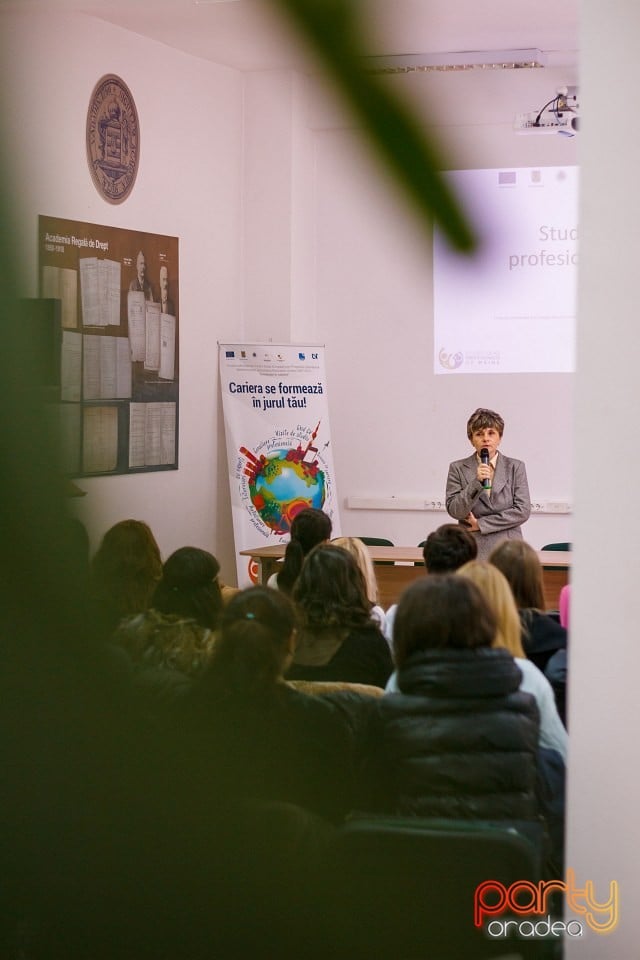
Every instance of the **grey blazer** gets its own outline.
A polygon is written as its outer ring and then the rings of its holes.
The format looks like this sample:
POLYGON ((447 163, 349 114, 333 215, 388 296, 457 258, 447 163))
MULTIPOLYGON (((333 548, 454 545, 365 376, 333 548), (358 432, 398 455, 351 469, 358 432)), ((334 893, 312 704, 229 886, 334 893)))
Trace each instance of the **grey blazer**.
POLYGON ((522 539, 521 525, 530 517, 531 507, 525 464, 521 461, 498 454, 490 498, 484 491, 481 483, 477 478, 477 459, 475 451, 470 457, 450 463, 446 488, 446 508, 449 515, 461 523, 471 511, 477 519, 480 530, 476 535, 479 559, 486 559, 493 548, 501 541, 507 539, 522 539))

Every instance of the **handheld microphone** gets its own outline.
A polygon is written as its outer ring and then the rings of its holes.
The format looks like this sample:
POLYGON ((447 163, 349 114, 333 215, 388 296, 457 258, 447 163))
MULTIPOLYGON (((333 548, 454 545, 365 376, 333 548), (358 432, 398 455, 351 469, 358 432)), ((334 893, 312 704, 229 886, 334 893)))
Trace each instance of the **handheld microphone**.
MULTIPOLYGON (((489 465, 490 463, 489 451, 487 447, 483 447, 480 452, 480 460, 483 465, 489 465)), ((482 483, 484 490, 490 490, 492 485, 490 478, 485 478, 482 483)))

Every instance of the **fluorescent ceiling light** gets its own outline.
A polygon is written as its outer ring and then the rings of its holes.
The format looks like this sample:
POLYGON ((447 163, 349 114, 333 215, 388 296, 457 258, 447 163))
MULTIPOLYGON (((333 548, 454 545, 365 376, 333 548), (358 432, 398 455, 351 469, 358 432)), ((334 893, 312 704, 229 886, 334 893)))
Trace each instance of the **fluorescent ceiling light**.
POLYGON ((368 71, 379 73, 441 72, 480 69, 488 70, 495 69, 526 69, 546 67, 546 54, 537 49, 523 49, 518 50, 486 51, 465 51, 368 57, 363 60, 368 71))

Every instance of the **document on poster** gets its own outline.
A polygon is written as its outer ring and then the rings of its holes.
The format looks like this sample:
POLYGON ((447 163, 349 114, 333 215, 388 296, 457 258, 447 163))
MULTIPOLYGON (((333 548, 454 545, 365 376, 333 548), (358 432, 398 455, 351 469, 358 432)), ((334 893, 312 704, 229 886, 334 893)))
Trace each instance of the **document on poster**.
POLYGON ((68 329, 74 329, 78 327, 77 308, 77 288, 78 274, 75 269, 48 265, 44 265, 42 269, 42 297, 58 299, 61 301, 61 317, 62 327, 68 329))
POLYGON ((146 305, 145 318, 146 316, 144 369, 149 370, 158 371, 160 366, 160 328, 161 304, 148 301, 146 305))
POLYGON ((146 303, 144 293, 140 291, 128 291, 127 298, 128 326, 132 362, 144 361, 146 346, 146 303))
POLYGON ((84 408, 83 415, 83 472, 88 473, 103 473, 115 470, 117 465, 118 431, 117 406, 89 406, 84 408))
POLYGON ((150 403, 131 403, 129 422, 129 467, 139 467, 171 464, 175 462, 175 454, 176 404, 169 402, 150 403))
POLYGON ((60 400, 67 402, 77 402, 81 401, 82 385, 82 334, 71 330, 63 330, 61 348, 61 393, 60 400))
POLYGON ((86 334, 83 338, 84 357, 83 364, 83 400, 121 399, 130 398, 132 380, 130 350, 128 338, 86 334))
POLYGON ((120 322, 121 263, 112 260, 89 257, 79 259, 83 326, 119 326, 120 322))
POLYGON ((175 317, 168 314, 161 314, 160 321, 160 358, 159 375, 161 379, 174 380, 175 358, 175 341, 176 321, 175 317))

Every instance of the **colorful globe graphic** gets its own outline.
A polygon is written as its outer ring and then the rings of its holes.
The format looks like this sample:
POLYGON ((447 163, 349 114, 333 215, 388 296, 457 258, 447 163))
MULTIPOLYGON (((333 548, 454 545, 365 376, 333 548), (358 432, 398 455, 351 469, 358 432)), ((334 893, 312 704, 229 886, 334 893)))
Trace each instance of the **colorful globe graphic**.
POLYGON ((276 533, 284 534, 289 532, 292 520, 298 512, 309 507, 321 509, 325 501, 326 493, 326 481, 324 472, 318 468, 317 461, 306 463, 300 459, 300 450, 288 449, 274 450, 267 458, 263 460, 250 478, 249 487, 251 501, 263 522, 276 533))

